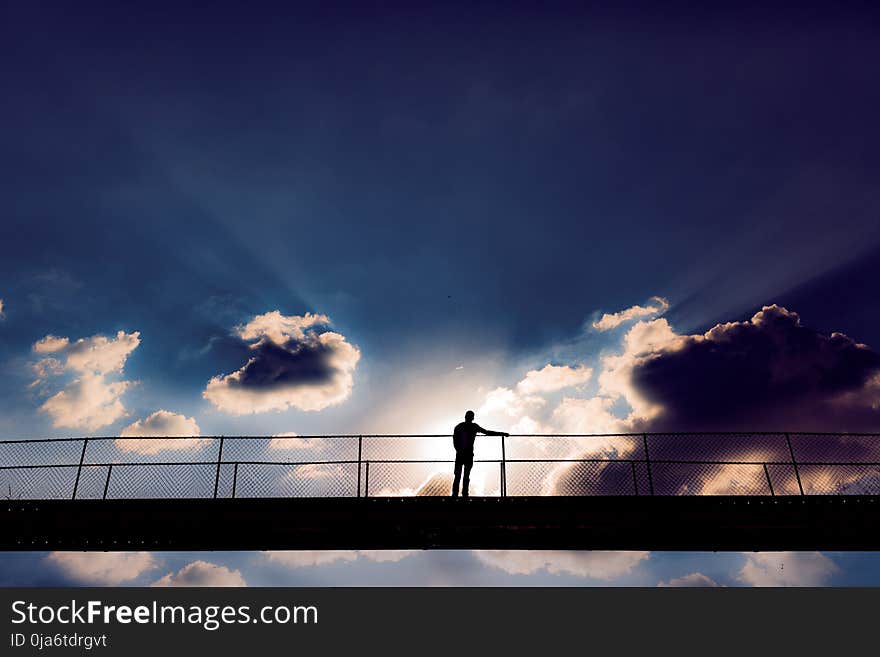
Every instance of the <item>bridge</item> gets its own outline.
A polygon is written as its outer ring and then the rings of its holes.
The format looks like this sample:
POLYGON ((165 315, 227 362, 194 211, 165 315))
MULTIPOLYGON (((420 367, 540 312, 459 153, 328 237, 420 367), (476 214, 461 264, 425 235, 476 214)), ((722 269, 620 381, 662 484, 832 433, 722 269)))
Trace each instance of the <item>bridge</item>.
POLYGON ((525 435, 478 438, 469 499, 449 498, 454 454, 449 435, 342 435, 251 437, 97 437, 0 441, 0 494, 3 511, 0 550, 471 549, 832 550, 880 550, 880 434, 751 432, 747 433, 654 433, 586 435, 525 435))

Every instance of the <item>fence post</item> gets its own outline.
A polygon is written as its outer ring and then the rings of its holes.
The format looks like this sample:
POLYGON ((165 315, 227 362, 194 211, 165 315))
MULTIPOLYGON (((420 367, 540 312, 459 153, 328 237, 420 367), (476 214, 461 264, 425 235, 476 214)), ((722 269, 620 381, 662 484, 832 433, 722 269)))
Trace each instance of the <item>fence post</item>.
POLYGON ((645 459, 647 467, 649 483, 650 495, 652 496, 654 495, 654 491, 651 465, 649 455, 647 438, 647 434, 643 434, 643 442, 645 454, 645 459))
POLYGON ((113 464, 111 463, 108 468, 107 476, 105 482, 105 487, 104 487, 102 499, 106 500, 108 490, 109 486, 109 482, 111 477, 113 464))
POLYGON ((361 478, 362 456, 362 444, 363 436, 359 436, 358 441, 358 456, 357 479, 357 492, 356 496, 361 498, 361 478))
POLYGON ((763 463, 763 468, 767 481, 771 495, 771 496, 775 496, 775 494, 769 474, 768 468, 766 463, 763 463))
POLYGON ((220 472, 220 468, 222 460, 222 456, 224 443, 224 437, 221 436, 216 469, 214 490, 213 497, 215 500, 217 497, 218 489, 220 472))
POLYGON ((364 496, 365 498, 369 496, 369 468, 370 464, 369 460, 365 462, 365 475, 364 496))
POLYGON ((786 432, 785 435, 786 439, 789 449, 800 493, 802 497, 804 493, 798 467, 795 457, 789 433, 786 432))
POLYGON ((76 476, 74 485, 73 492, 71 499, 75 500, 78 488, 78 484, 80 479, 81 471, 89 439, 85 438, 84 440, 76 476))
POLYGON ((503 434, 501 437, 502 458, 501 465, 501 476, 500 487, 501 497, 507 497, 506 476, 506 460, 505 437, 503 434))

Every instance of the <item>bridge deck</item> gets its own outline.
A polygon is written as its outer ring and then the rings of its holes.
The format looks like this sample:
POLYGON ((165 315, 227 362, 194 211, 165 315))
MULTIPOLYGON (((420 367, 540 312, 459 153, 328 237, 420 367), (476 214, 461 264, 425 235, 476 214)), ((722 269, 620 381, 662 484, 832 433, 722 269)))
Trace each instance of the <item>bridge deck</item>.
POLYGON ((4 500, 0 544, 2 550, 207 550, 330 549, 606 549, 639 550, 880 550, 880 496, 853 496, 525 497, 456 499, 432 497, 388 498, 362 498, 111 500, 4 500))

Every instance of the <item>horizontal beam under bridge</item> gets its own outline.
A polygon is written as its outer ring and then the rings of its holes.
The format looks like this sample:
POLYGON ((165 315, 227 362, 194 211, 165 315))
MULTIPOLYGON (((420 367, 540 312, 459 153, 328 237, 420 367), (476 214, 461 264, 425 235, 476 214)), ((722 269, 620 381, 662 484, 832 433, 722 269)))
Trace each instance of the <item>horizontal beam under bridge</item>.
POLYGON ((634 497, 524 497, 456 499, 432 497, 384 498, 93 500, 4 501, 0 550, 221 550, 380 549, 582 549, 734 551, 773 550, 880 550, 880 496, 830 496, 748 497, 742 496, 634 497))

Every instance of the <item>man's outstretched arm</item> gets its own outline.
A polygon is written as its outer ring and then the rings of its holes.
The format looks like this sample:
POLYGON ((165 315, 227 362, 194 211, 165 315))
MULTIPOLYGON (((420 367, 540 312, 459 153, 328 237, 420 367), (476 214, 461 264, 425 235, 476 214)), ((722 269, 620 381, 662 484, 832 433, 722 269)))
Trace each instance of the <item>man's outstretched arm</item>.
POLYGON ((501 436, 508 437, 510 434, 506 432, 496 431, 484 429, 477 424, 477 429, 478 433, 481 433, 487 436, 501 436))

